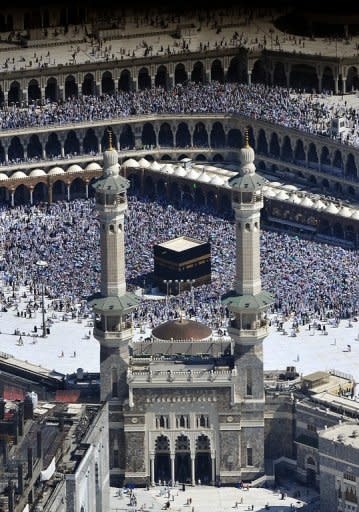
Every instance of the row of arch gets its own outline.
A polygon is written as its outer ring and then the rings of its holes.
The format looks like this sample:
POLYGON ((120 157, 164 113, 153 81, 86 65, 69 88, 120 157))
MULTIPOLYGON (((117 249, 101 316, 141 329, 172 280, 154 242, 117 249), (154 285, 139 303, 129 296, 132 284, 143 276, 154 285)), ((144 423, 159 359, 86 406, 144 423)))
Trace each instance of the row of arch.
MULTIPOLYGON (((75 75, 70 74, 65 77, 62 91, 58 78, 54 76, 48 78, 42 90, 39 80, 34 78, 29 81, 24 88, 18 79, 11 82, 7 91, 7 103, 19 103, 23 100, 34 101, 44 98, 54 101, 82 95, 113 94, 117 91, 129 92, 133 89, 145 90, 155 86, 167 89, 173 85, 182 84, 191 81, 198 83, 205 83, 211 81, 226 82, 246 82, 246 64, 243 58, 236 56, 231 59, 227 71, 225 72, 222 59, 213 59, 208 72, 203 61, 196 61, 190 71, 186 64, 180 62, 175 65, 173 76, 169 71, 168 65, 160 65, 152 77, 150 67, 142 66, 135 76, 131 68, 126 68, 121 71, 118 79, 115 78, 114 73, 108 70, 103 72, 99 81, 97 81, 94 73, 89 72, 85 74, 80 84, 75 75), (25 89, 25 96, 22 94, 25 89)), ((5 103, 4 91, 0 91, 0 102, 5 103)))
MULTIPOLYGON (((359 177, 356 159, 352 151, 345 156, 340 149, 331 150, 324 144, 319 149, 313 141, 306 147, 301 139, 292 140, 287 134, 282 138, 274 131, 267 132, 261 128, 256 134, 251 126, 249 132, 249 142, 259 156, 266 156, 286 162, 355 180, 359 177)), ((142 147, 187 148, 195 147, 212 148, 233 148, 237 149, 243 146, 243 131, 237 128, 231 128, 226 132, 221 122, 217 121, 210 125, 200 122, 190 126, 185 122, 180 122, 175 128, 166 121, 157 126, 150 122, 144 123, 140 135, 140 143, 142 147)), ((17 136, 10 139, 8 147, 4 147, 0 140, 0 162, 5 163, 11 161, 19 162, 29 159, 61 158, 69 155, 96 154, 102 151, 106 146, 108 138, 107 129, 102 132, 89 128, 84 134, 81 141, 78 133, 73 130, 59 136, 56 132, 51 132, 45 141, 35 134, 31 135, 27 142, 22 142, 21 137, 17 136)), ((114 146, 120 149, 134 149, 136 145, 136 137, 132 124, 123 124, 120 132, 116 127, 112 128, 114 146)))
POLYGON ((169 67, 165 65, 158 66, 153 76, 148 66, 142 66, 136 73, 130 68, 122 69, 117 79, 112 71, 107 70, 102 73, 100 79, 96 80, 95 73, 89 72, 85 74, 81 84, 73 73, 66 76, 62 86, 56 76, 49 77, 42 89, 39 80, 32 78, 25 86, 18 80, 14 80, 9 84, 9 88, 5 91, 0 90, 0 103, 5 104, 5 92, 7 93, 7 102, 10 104, 28 100, 29 102, 44 99, 54 101, 82 95, 113 94, 117 91, 129 92, 134 89, 144 90, 154 86, 166 89, 178 84, 183 84, 190 80, 196 83, 205 83, 213 81, 223 82, 252 83, 264 83, 286 87, 298 88, 310 91, 333 90, 346 90, 359 89, 359 82, 358 67, 352 66, 348 69, 347 76, 338 83, 331 67, 326 65, 320 78, 315 67, 304 64, 291 64, 290 72, 286 72, 284 62, 276 62, 271 72, 266 69, 264 61, 258 58, 249 74, 247 67, 247 58, 243 55, 233 57, 230 61, 226 71, 222 59, 214 59, 210 64, 209 68, 200 60, 193 63, 192 67, 180 62, 175 65, 173 75, 169 71, 169 67))
POLYGON ((254 63, 251 75, 251 81, 254 83, 264 83, 277 86, 297 88, 311 92, 314 90, 320 92, 323 90, 338 92, 340 91, 344 92, 359 89, 359 78, 357 66, 349 66, 346 76, 340 75, 341 79, 338 84, 339 76, 335 74, 332 67, 328 65, 323 68, 320 75, 316 66, 304 63, 287 63, 287 70, 285 64, 281 61, 274 62, 273 69, 268 69, 264 60, 259 59, 254 63))
POLYGON ((155 444, 155 449, 153 465, 154 474, 151 475, 153 481, 157 482, 162 481, 162 482, 177 481, 183 483, 190 483, 200 481, 206 485, 214 481, 212 467, 214 461, 211 456, 211 445, 210 440, 207 435, 202 434, 197 437, 195 444, 195 453, 191 452, 190 440, 186 435, 182 434, 176 438, 174 445, 174 459, 172 464, 171 459, 170 441, 168 437, 164 435, 157 437, 155 444))
MULTIPOLYGON (((129 193, 141 193, 153 199, 163 197, 180 206, 191 207, 205 206, 227 214, 232 212, 230 192, 213 187, 197 184, 194 188, 192 183, 181 182, 173 178, 157 177, 146 174, 141 178, 140 173, 135 170, 130 170, 127 178, 130 182, 129 193)), ((24 204, 92 197, 95 191, 91 185, 96 177, 85 179, 63 175, 55 178, 51 183, 44 178, 39 183, 28 185, 21 183, 13 188, 0 187, 0 202, 12 204, 12 206, 24 204)), ((358 233, 353 225, 343 218, 330 219, 326 216, 313 214, 315 219, 319 219, 317 223, 317 233, 339 239, 357 243, 358 233)), ((308 220, 308 210, 293 205, 273 200, 269 201, 265 200, 264 218, 271 216, 305 225, 308 220)))

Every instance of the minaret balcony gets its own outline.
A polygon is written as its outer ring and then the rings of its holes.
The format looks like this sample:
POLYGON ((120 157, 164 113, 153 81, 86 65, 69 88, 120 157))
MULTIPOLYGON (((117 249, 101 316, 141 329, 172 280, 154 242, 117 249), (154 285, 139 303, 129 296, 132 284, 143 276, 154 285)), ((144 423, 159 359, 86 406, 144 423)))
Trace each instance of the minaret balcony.
POLYGON ((228 335, 232 337, 246 339, 255 341, 255 339, 262 339, 268 336, 269 333, 268 324, 262 325, 254 329, 246 329, 237 327, 231 324, 228 328, 228 335))
POLYGON ((104 330, 100 322, 96 322, 95 324, 93 333, 95 338, 98 339, 111 341, 113 340, 117 340, 121 341, 133 336, 133 326, 132 322, 123 322, 120 328, 111 330, 104 330))

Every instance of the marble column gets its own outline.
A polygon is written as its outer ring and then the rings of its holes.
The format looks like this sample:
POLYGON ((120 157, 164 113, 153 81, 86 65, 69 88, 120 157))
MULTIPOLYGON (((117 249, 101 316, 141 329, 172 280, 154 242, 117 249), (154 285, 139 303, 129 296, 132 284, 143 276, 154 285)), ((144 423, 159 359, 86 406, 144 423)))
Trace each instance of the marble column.
POLYGON ((151 485, 154 486, 155 486, 155 463, 154 454, 151 454, 150 456, 151 474, 151 485))

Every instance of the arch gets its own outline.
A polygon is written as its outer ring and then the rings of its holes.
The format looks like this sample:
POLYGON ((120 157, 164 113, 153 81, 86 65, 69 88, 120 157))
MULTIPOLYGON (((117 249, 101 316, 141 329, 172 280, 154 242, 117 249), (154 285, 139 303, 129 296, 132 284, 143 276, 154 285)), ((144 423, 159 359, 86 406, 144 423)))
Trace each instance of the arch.
POLYGON ((323 179, 321 183, 322 187, 326 189, 329 189, 330 188, 329 181, 327 179, 323 179))
POLYGON ((285 71, 284 64, 283 62, 276 62, 274 67, 273 76, 273 85, 277 85, 282 87, 286 87, 287 85, 286 75, 285 71))
POLYGON ((290 87, 303 90, 307 92, 311 92, 318 89, 318 80, 316 71, 315 67, 305 64, 301 63, 299 64, 293 64, 291 68, 290 75, 290 87))
POLYGON ((65 95, 65 99, 67 99, 73 97, 78 97, 78 85, 77 85, 75 77, 72 75, 70 75, 66 77, 65 82, 65 90, 64 88, 65 95))
POLYGON ((334 83, 334 77, 332 68, 328 66, 326 66, 323 71, 322 80, 322 90, 325 91, 334 91, 335 88, 334 83))
MULTIPOLYGON (((182 200, 185 205, 191 205, 193 202, 194 197, 193 190, 191 190, 190 186, 186 184, 186 185, 183 186, 182 195, 182 200)), ((180 422, 180 426, 185 427, 186 425, 181 423, 181 420, 180 422)), ((182 420, 182 417, 179 419, 182 420)), ((193 185, 197 186, 196 184, 193 185)))
POLYGON ((75 131, 71 130, 72 131, 68 132, 65 140, 64 147, 64 151, 65 155, 79 155, 80 153, 80 144, 77 138, 75 131))
POLYGON ((280 147, 279 143, 278 136, 274 131, 271 135, 269 151, 269 155, 275 158, 279 158, 280 156, 280 147))
POLYGON ((35 158, 39 159, 42 158, 42 145, 37 135, 32 135, 29 140, 29 142, 27 146, 27 154, 28 158, 35 158))
POLYGON ((173 147, 174 143, 173 138, 173 134, 170 125, 167 123, 162 123, 160 127, 158 138, 159 144, 159 146, 166 147, 173 147))
POLYGON ((195 128, 193 134, 193 144, 196 148, 196 146, 201 147, 208 147, 208 134, 205 125, 201 122, 200 122, 195 125, 195 128))
POLYGON ((166 196, 167 194, 166 183, 163 179, 159 179, 157 182, 157 196, 161 198, 167 197, 166 196))
POLYGON ((21 184, 16 187, 14 195, 14 202, 15 206, 23 204, 28 204, 30 201, 30 191, 25 185, 21 184))
POLYGON ((350 153, 347 158, 345 169, 345 173, 346 177, 351 178, 356 178, 358 175, 357 167, 355 161, 355 159, 352 153, 350 153))
POLYGON ((61 145, 58 139, 58 137, 56 133, 51 133, 48 137, 48 139, 45 146, 45 150, 47 157, 52 158, 57 157, 61 157, 61 145))
POLYGON ((335 192, 339 193, 340 195, 343 191, 341 183, 337 182, 335 182, 334 187, 335 192))
POLYGON ((131 74, 129 70, 125 69, 121 71, 120 77, 118 83, 118 89, 119 91, 128 92, 131 90, 131 74))
POLYGON ((120 148, 123 149, 133 149, 135 145, 135 139, 134 134, 132 130, 132 127, 128 124, 126 124, 126 125, 122 127, 122 130, 120 136, 120 148))
POLYGON ((207 160, 205 155, 201 154, 197 154, 195 158, 196 161, 205 161, 207 160))
POLYGON ((170 185, 169 195, 171 200, 172 201, 177 203, 180 197, 180 190, 179 186, 177 182, 172 182, 170 185))
POLYGON ((290 139, 289 136, 286 135, 283 141, 281 155, 282 153, 282 158, 284 161, 291 162, 293 161, 293 152, 290 139))
POLYGON ((349 92, 359 89, 359 82, 358 69, 356 66, 352 66, 347 70, 346 90, 349 92))
POLYGON ((319 168, 318 160, 318 156, 316 147, 314 143, 310 143, 309 145, 308 152, 308 166, 315 169, 319 168))
POLYGON ((210 143, 211 147, 216 148, 221 148, 225 147, 225 134, 222 123, 218 122, 215 122, 212 126, 211 132, 210 135, 210 143))
POLYGON ((329 151, 327 147, 325 146, 323 146, 321 153, 320 162, 322 166, 325 166, 324 169, 327 170, 329 169, 325 169, 325 167, 330 168, 331 164, 329 151))
POLYGON ((247 81, 246 64, 245 59, 238 56, 231 58, 227 73, 227 81, 230 82, 237 82, 237 83, 241 82, 243 83, 247 81))
POLYGON ((45 89, 45 99, 47 99, 53 102, 57 101, 58 97, 58 86, 56 78, 52 77, 50 77, 47 81, 47 83, 45 89))
POLYGON ((265 70, 263 61, 259 58, 254 64, 252 71, 251 78, 252 83, 266 83, 266 72, 265 70))
POLYGON ((257 143, 257 152, 260 154, 268 155, 268 145, 265 131, 262 129, 260 129, 258 134, 257 143))
POLYGON ((84 77, 82 84, 82 94, 86 96, 95 95, 96 91, 96 87, 94 75, 91 73, 87 73, 84 77))
POLYGON ((309 182, 310 183, 314 185, 317 185, 317 179, 314 175, 310 175, 308 180, 309 182))
POLYGON ((41 92, 38 81, 35 79, 31 79, 28 85, 28 101, 35 101, 41 99, 41 92))
POLYGON ((84 180, 79 177, 74 179, 71 183, 70 188, 71 197, 72 199, 81 198, 85 198, 86 196, 86 188, 84 180))
POLYGON ((151 198, 154 198, 155 193, 155 189, 154 182, 152 176, 147 175, 145 178, 144 183, 144 191, 147 196, 151 198))
POLYGON ((342 239, 344 238, 344 232, 343 227, 341 224, 337 223, 335 223, 333 227, 333 236, 337 238, 342 239))
POLYGON ((190 442, 188 437, 184 435, 180 435, 176 440, 175 447, 176 450, 175 455, 175 480, 181 483, 191 483, 191 471, 190 448, 190 442))
POLYGON ((161 481, 159 480, 169 482, 171 478, 170 450, 170 443, 167 437, 162 435, 157 438, 155 444, 155 473, 154 478, 156 482, 161 481))
POLYGON ((168 161, 172 160, 171 159, 171 156, 167 154, 163 154, 165 155, 162 155, 161 160, 168 161))
POLYGON ((86 132, 85 136, 83 140, 83 150, 85 154, 89 154, 92 153, 97 154, 98 152, 98 140, 94 130, 92 128, 88 128, 86 132))
POLYGON ((52 188, 52 197, 53 201, 67 200, 67 192, 65 184, 62 180, 58 179, 53 183, 52 188))
POLYGON ((212 474, 212 464, 210 448, 210 441, 208 436, 202 434, 197 438, 196 443, 195 468, 195 480, 207 485, 211 482, 212 474))
POLYGON ((24 150, 19 138, 19 137, 16 136, 11 139, 10 147, 9 145, 8 151, 8 155, 9 161, 13 161, 15 162, 19 160, 23 160, 24 158, 24 150))
POLYGON ((201 187, 195 183, 193 184, 194 188, 194 199, 196 206, 203 206, 205 203, 205 196, 201 187))
POLYGON ((341 173, 343 170, 343 161, 342 154, 340 150, 336 150, 334 154, 333 161, 333 168, 340 171, 341 173))
POLYGON ((13 81, 10 86, 8 93, 8 102, 9 104, 13 103, 17 103, 16 104, 20 102, 20 85, 18 81, 13 81))
POLYGON ((319 228, 319 232, 327 236, 331 236, 332 232, 330 224, 328 220, 326 219, 321 219, 320 221, 319 228))
POLYGON ((211 81, 216 81, 222 83, 224 83, 224 71, 222 63, 219 59, 217 59, 212 62, 211 67, 211 81))
POLYGON ((176 147, 183 147, 181 148, 190 147, 191 145, 191 137, 188 126, 186 123, 182 122, 178 125, 176 133, 176 147))
POLYGON ((167 89, 168 78, 168 74, 166 66, 162 65, 157 68, 157 71, 155 77, 155 86, 157 87, 161 87, 165 89, 167 89))
POLYGON ((47 201, 48 195, 48 187, 45 183, 41 182, 40 182, 35 185, 35 186, 33 190, 33 203, 43 203, 47 201))
POLYGON ((113 94, 115 90, 115 84, 112 75, 113 74, 109 71, 105 71, 102 75, 101 82, 101 86, 102 94, 113 94))
POLYGON ((146 123, 143 125, 141 139, 143 145, 150 146, 156 146, 156 136, 153 125, 150 123, 146 123))
POLYGON ((175 77, 175 85, 180 84, 187 82, 188 78, 188 76, 185 67, 183 63, 178 63, 175 68, 174 79, 175 77))
POLYGON ((294 159, 295 163, 301 165, 305 165, 306 159, 304 148, 304 146, 302 140, 298 139, 296 143, 295 151, 294 155, 294 159))
POLYGON ((240 130, 236 128, 232 129, 230 129, 228 133, 228 146, 234 148, 241 148, 243 145, 243 141, 242 134, 240 130))
POLYGON ((205 80, 205 75, 203 63, 199 61, 194 64, 191 75, 191 81, 192 81, 196 83, 201 83, 203 84, 205 80))
POLYGON ((128 179, 130 183, 129 192, 132 193, 138 193, 140 190, 141 183, 140 182, 140 177, 137 175, 139 174, 131 174, 126 178, 128 179))
POLYGON ((224 194, 221 196, 220 205, 220 210, 225 213, 230 213, 232 210, 231 200, 229 196, 230 195, 224 194))
POLYGON ((344 235, 346 240, 350 241, 355 242, 355 231, 353 226, 351 225, 347 225, 346 227, 345 225, 344 235))
POLYGON ((355 189, 351 186, 349 186, 347 190, 348 194, 351 196, 355 197, 356 193, 355 194, 355 189))
POLYGON ((207 207, 212 208, 210 209, 215 209, 217 204, 216 201, 216 197, 214 191, 210 190, 207 194, 207 207))
POLYGON ((214 155, 212 160, 214 161, 212 162, 223 162, 224 160, 223 156, 220 154, 218 153, 214 155))
POLYGON ((150 89, 151 87, 151 78, 149 74, 148 68, 144 67, 143 67, 139 70, 138 77, 138 86, 139 90, 150 89))

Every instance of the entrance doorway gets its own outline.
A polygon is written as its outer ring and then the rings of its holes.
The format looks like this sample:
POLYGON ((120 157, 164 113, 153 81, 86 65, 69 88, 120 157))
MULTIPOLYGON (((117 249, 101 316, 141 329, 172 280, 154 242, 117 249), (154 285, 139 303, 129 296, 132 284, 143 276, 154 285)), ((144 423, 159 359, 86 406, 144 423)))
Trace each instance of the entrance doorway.
POLYGON ((188 437, 182 435, 177 438, 176 443, 175 466, 175 480, 181 483, 191 483, 192 479, 191 469, 190 446, 190 442, 188 437))

